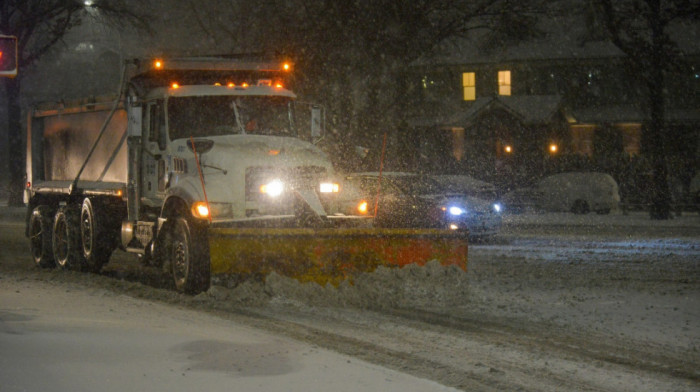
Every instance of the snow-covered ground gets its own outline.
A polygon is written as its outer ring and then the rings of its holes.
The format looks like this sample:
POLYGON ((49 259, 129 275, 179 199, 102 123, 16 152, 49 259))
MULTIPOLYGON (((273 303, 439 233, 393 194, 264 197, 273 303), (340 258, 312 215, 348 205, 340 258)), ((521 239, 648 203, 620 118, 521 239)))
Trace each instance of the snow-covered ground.
POLYGON ((4 224, 3 239, 4 253, 0 255, 0 273, 24 279, 48 280, 69 286, 71 290, 113 290, 151 301, 228 314, 245 314, 254 318, 254 325, 414 375, 464 390, 586 390, 619 391, 700 390, 700 269, 700 215, 687 213, 668 221, 650 221, 646 212, 607 215, 533 214, 505 215, 501 235, 488 242, 470 244, 468 272, 431 263, 425 268, 383 269, 338 287, 303 284, 273 274, 265 282, 249 281, 234 287, 218 284, 197 297, 188 297, 158 288, 158 279, 143 278, 149 271, 128 267, 135 264, 132 256, 117 251, 102 276, 36 270, 29 266, 21 233, 23 210, 0 208, 0 228, 4 224))
POLYGON ((605 227, 619 226, 626 227, 671 227, 680 228, 685 227, 696 228, 700 228, 700 214, 697 212, 685 212, 678 216, 674 215, 673 219, 665 220, 650 220, 648 212, 642 211, 636 211, 625 213, 618 211, 614 211, 610 214, 606 215, 601 215, 593 213, 585 214, 559 213, 548 212, 544 213, 530 212, 519 214, 505 214, 503 218, 503 224, 507 226, 539 225, 554 226, 566 225, 564 226, 605 227))

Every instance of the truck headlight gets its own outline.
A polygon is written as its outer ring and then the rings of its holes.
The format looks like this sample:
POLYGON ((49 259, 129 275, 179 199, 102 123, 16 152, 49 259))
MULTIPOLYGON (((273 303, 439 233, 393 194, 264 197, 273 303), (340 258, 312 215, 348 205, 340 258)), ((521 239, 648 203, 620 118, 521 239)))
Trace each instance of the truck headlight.
POLYGON ((260 192, 274 198, 279 196, 283 193, 284 189, 284 184, 280 179, 276 179, 260 186, 260 192))
POLYGON ((321 193, 338 193, 340 189, 340 187, 338 183, 329 182, 325 182, 320 184, 320 189, 319 189, 321 193))

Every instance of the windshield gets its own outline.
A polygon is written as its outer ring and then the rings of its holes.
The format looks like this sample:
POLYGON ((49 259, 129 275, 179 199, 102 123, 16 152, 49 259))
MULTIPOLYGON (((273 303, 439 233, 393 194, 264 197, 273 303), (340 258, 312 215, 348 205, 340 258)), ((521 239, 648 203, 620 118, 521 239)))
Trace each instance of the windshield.
POLYGON ((445 193, 443 187, 438 183, 428 177, 416 176, 389 176, 389 181, 407 195, 424 195, 445 193))
MULTIPOLYGON (((438 183, 427 177, 413 176, 385 176, 382 181, 381 189, 383 194, 393 194, 397 192, 408 195, 423 195, 444 193, 444 188, 438 183)), ((350 178, 346 180, 360 189, 363 193, 376 194, 378 181, 377 177, 350 178)))
POLYGON ((259 134, 281 136, 293 136, 293 126, 290 99, 285 97, 253 96, 194 96, 192 97, 171 97, 168 102, 168 121, 169 133, 171 140, 183 138, 214 136, 234 134, 259 134))

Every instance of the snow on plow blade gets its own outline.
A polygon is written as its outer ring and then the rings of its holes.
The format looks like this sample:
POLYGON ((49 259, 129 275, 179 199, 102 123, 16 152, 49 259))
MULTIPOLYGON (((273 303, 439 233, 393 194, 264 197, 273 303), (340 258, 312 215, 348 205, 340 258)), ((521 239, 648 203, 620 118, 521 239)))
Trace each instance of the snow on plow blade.
POLYGON ((428 261, 437 260, 444 265, 455 265, 466 271, 468 246, 466 233, 436 229, 385 229, 347 228, 343 229, 269 228, 214 228, 209 231, 211 270, 213 276, 230 275, 244 277, 254 275, 268 275, 271 271, 305 282, 330 283, 336 285, 358 273, 371 272, 379 266, 400 267, 409 264, 423 265, 428 261))

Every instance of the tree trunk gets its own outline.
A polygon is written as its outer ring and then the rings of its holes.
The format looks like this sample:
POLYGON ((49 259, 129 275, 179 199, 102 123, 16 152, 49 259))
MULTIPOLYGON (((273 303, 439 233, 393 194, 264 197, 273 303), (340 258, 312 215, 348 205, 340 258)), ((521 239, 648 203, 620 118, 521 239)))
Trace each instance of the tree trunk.
POLYGON ((20 80, 18 76, 14 78, 5 80, 8 120, 7 144, 8 148, 8 153, 7 157, 8 161, 9 179, 8 190, 9 194, 8 201, 9 206, 23 206, 23 195, 25 176, 24 154, 21 121, 20 92, 20 80))
POLYGON ((664 141, 665 137, 664 114, 663 101, 659 96, 651 98, 651 117, 649 133, 649 138, 650 146, 649 150, 652 168, 652 182, 651 195, 650 218, 658 220, 671 218, 671 198, 668 180, 668 172, 665 154, 664 141))
MULTIPOLYGON (((649 61, 650 66, 648 84, 650 116, 650 150, 649 148, 653 175, 651 194, 650 218, 658 220, 671 219, 671 197, 668 180, 668 174, 665 143, 666 139, 665 108, 665 96, 664 92, 665 82, 663 46, 663 26, 659 18, 655 18, 651 20, 652 39, 651 37, 652 50, 649 61)), ((654 15, 660 15, 660 4, 658 0, 654 0, 650 4, 654 15)))

